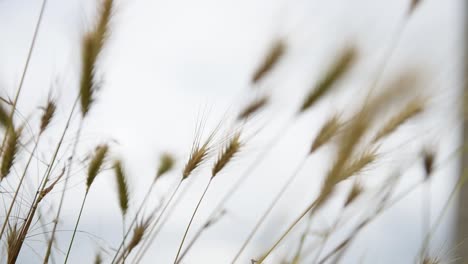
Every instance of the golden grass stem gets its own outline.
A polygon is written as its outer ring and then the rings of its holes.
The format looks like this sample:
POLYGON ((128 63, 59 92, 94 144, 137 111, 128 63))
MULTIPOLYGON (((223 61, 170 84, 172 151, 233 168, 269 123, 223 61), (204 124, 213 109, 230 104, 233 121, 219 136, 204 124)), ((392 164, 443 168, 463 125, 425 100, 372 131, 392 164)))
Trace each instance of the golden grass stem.
POLYGON ((308 155, 302 159, 296 167, 294 171, 277 194, 276 194, 274 198, 271 202, 267 209, 262 215, 257 222, 254 227, 251 231, 248 236, 244 241, 242 245, 231 262, 233 264, 238 260, 241 255, 256 233, 257 233, 261 226, 270 214, 279 201, 283 196, 286 191, 294 181, 296 179, 307 160, 308 155))
POLYGON ((176 256, 174 260, 174 264, 178 263, 178 259, 185 241, 186 237, 188 233, 192 223, 199 208, 199 207, 203 200, 207 192, 214 177, 211 177, 206 186, 204 191, 197 204, 193 212, 189 222, 184 233, 182 240, 180 243, 176 256))

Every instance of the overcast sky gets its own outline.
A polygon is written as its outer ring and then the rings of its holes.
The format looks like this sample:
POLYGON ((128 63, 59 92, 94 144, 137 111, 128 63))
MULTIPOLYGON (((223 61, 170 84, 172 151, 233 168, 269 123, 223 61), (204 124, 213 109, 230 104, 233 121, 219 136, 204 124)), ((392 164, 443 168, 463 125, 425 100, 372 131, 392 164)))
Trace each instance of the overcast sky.
MULTIPOLYGON (((191 230, 196 230, 219 199, 242 171, 279 131, 284 131, 280 141, 237 194, 227 205, 228 215, 208 232, 187 257, 185 263, 228 263, 269 202, 304 155, 319 127, 331 113, 354 107, 365 94, 389 46, 396 45, 382 80, 383 84, 402 72, 416 69, 423 74, 422 92, 430 98, 428 110, 414 122, 404 126, 382 146, 383 158, 365 176, 383 179, 395 167, 409 168, 401 183, 401 190, 422 178, 422 169, 416 161, 421 148, 429 143, 437 149, 443 165, 434 177, 431 187, 433 220, 437 216, 457 177, 457 159, 446 159, 456 147, 461 132, 455 110, 459 100, 461 54, 462 0, 424 0, 411 18, 404 22, 409 0, 197 0, 155 1, 146 0, 116 1, 115 15, 112 20, 112 31, 99 65, 104 82, 90 116, 85 122, 80 153, 83 158, 96 144, 111 141, 114 155, 124 158, 129 172, 133 206, 137 205, 153 176, 160 152, 172 151, 180 160, 178 169, 162 182, 154 197, 154 202, 173 185, 188 154, 200 113, 205 113, 208 131, 223 118, 233 119, 236 112, 248 99, 264 93, 272 94, 273 105, 249 125, 248 132, 264 127, 247 145, 237 160, 213 184, 191 230), (321 75, 335 53, 350 41, 359 48, 359 63, 337 92, 328 97, 314 109, 283 129, 304 94, 321 75), (286 38, 287 50, 281 64, 254 90, 250 84, 252 72, 276 38, 286 38)), ((80 64, 80 38, 93 20, 96 1, 49 0, 19 103, 20 118, 29 117, 47 98, 50 91, 58 100, 60 114, 55 120, 40 152, 45 158, 50 154, 57 135, 62 128, 78 89, 78 76, 80 64)), ((350 249, 345 263, 408 263, 413 260, 421 242, 420 192, 416 191, 364 231, 350 249)), ((19 81, 41 3, 40 0, 0 0, 0 96, 12 98, 19 81)), ((105 172, 98 179, 90 194, 79 228, 101 238, 105 243, 80 232, 72 254, 72 263, 89 263, 100 246, 115 246, 120 236, 121 225, 113 178, 105 172)), ((244 255, 243 264, 266 248, 316 194, 327 167, 331 148, 326 148, 307 161, 291 191, 287 193, 244 255)), ((186 197, 147 256, 145 263, 169 263, 173 259, 192 210, 208 179, 208 167, 198 172, 186 197)), ((66 220, 60 229, 71 230, 84 189, 84 175, 77 169, 64 213, 66 220)), ((451 211, 432 245, 435 252, 445 253, 451 249, 451 211)), ((31 240, 19 261, 25 263, 37 259, 33 249, 42 253, 44 244, 42 239, 31 240)), ((319 215, 315 228, 323 228, 333 221, 333 209, 319 215)), ((70 233, 64 230, 58 237, 61 251, 65 249, 70 233)), ((279 247, 277 257, 287 254, 287 247, 279 247)), ((66 146, 72 143, 74 132, 70 132, 66 146)), ((299 227, 291 236, 291 242, 303 228, 299 227)), ((54 255, 60 264, 63 253, 54 255)), ((54 193, 51 199, 58 199, 60 193, 54 193)))

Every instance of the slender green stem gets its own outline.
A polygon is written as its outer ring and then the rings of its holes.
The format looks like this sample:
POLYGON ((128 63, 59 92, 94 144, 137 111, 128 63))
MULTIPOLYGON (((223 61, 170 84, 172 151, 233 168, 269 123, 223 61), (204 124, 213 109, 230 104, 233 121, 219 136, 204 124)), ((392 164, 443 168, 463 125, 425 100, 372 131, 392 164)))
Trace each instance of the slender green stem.
POLYGON ((76 233, 81 217, 86 200, 89 192, 89 188, 87 188, 85 195, 82 202, 78 217, 75 225, 70 243, 68 248, 64 262, 64 264, 66 264, 68 261, 70 253, 72 248, 76 233))
POLYGON ((272 201, 267 209, 260 218, 238 251, 234 258, 231 262, 233 264, 238 260, 242 253, 245 249, 256 233, 267 218, 273 209, 284 194, 289 187, 294 181, 299 174, 309 155, 306 155, 300 162, 292 174, 287 180, 281 189, 276 195, 272 201))
POLYGON ((195 216, 199 208, 199 207, 205 196, 213 179, 213 177, 211 177, 207 184, 205 189, 196 206, 193 212, 189 222, 184 233, 183 237, 178 249, 176 256, 174 260, 174 264, 177 263, 178 263, 178 258, 180 254, 187 235, 192 223, 195 216))

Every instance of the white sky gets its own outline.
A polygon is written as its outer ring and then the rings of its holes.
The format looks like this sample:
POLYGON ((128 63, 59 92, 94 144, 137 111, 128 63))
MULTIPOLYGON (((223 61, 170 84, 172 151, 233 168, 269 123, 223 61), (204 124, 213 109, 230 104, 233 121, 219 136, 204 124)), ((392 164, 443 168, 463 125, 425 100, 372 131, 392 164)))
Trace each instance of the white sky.
MULTIPOLYGON (((360 49, 360 63, 339 93, 331 95, 313 111, 308 112, 287 131, 275 149, 258 168, 251 179, 228 204, 229 215, 209 231, 187 258, 185 263, 228 263, 273 196, 307 150, 316 131, 332 111, 341 111, 364 96, 385 50, 391 44, 408 5, 407 0, 333 0, 325 1, 233 0, 161 1, 137 0, 133 1, 117 1, 116 14, 112 22, 112 33, 100 65, 104 80, 104 85, 85 125, 80 153, 82 157, 98 143, 112 139, 114 154, 124 157, 129 173, 134 206, 138 203, 153 175, 159 153, 166 150, 173 151, 184 162, 190 148, 199 111, 207 110, 208 128, 224 117, 232 118, 245 100, 263 92, 272 92, 273 106, 254 121, 253 127, 268 126, 249 143, 237 162, 215 181, 191 230, 196 230, 217 200, 247 165, 296 109, 301 97, 322 73, 332 55, 348 41, 354 41, 360 49), (275 37, 287 37, 288 49, 282 64, 254 92, 249 86, 249 77, 275 37)), ((395 164, 411 165, 424 144, 429 142, 439 147, 441 161, 453 151, 460 132, 454 110, 458 97, 461 39, 462 0, 425 0, 406 25, 384 77, 385 81, 408 69, 417 68, 425 73, 423 91, 431 97, 429 111, 414 123, 406 125, 399 131, 400 136, 389 140, 382 148, 387 153, 381 162, 384 172, 380 173, 369 172, 367 176, 378 177, 395 164), (397 153, 388 152, 400 145, 397 153)), ((45 101, 50 90, 58 98, 60 115, 56 119, 42 149, 44 157, 53 150, 46 146, 56 141, 54 135, 60 131, 78 89, 79 49, 80 37, 94 10, 95 1, 49 0, 46 12, 19 104, 21 115, 28 116, 45 101)), ((415 193, 368 228, 351 247, 346 263, 407 263, 413 260, 421 239, 420 192, 415 193)), ((0 1, 0 96, 11 97, 18 84, 41 1, 35 0, 0 1)), ((327 168, 326 158, 330 151, 326 149, 308 161, 294 187, 281 202, 244 256, 245 260, 256 255, 272 242, 309 200, 319 188, 321 176, 327 168)), ((103 174, 98 179, 89 197, 80 228, 104 239, 115 246, 120 235, 121 223, 115 195, 112 175, 103 174)), ((168 263, 172 261, 193 207, 208 178, 206 167, 194 177, 196 181, 183 203, 148 255, 145 263, 168 263)), ((432 192, 433 213, 434 219, 453 185, 456 174, 456 160, 451 160, 434 177, 432 192)), ((65 211, 66 222, 60 229, 71 229, 83 192, 83 173, 74 177, 67 205, 74 209, 65 211)), ((99 245, 87 235, 79 234, 72 256, 73 263, 90 263, 99 245)), ((434 245, 434 252, 449 250, 448 221, 442 227, 434 245)), ((416 163, 403 179, 402 189, 421 178, 421 168, 416 163)), ((38 258, 28 247, 19 261, 25 263, 38 258)), ((329 211, 319 217, 317 228, 331 223, 329 211)), ((176 177, 176 173, 168 177, 158 190, 160 196, 176 177)), ((30 241, 31 247, 42 252, 42 241, 30 241)), ((59 239, 63 246, 68 240, 69 232, 62 232, 59 239)), ((278 256, 288 252, 287 248, 279 247, 278 256)), ((73 132, 66 143, 71 144, 73 132)), ((57 254, 58 263, 64 256, 57 254)))

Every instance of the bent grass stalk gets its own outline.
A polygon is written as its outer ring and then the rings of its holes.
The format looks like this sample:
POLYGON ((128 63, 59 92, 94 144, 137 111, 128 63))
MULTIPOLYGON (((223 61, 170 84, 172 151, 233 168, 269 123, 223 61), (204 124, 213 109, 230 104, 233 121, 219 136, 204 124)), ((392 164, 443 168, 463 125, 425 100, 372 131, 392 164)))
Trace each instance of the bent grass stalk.
POLYGON ((205 189, 196 206, 193 212, 189 222, 184 233, 182 240, 179 245, 177 253, 174 260, 174 264, 177 263, 178 263, 178 258, 180 254, 182 247, 184 243, 189 230, 191 226, 193 220, 197 212, 199 207, 205 196, 208 190, 213 178, 210 178, 210 179, 207 185, 206 185, 205 189))

